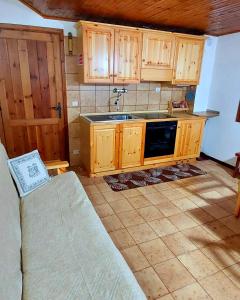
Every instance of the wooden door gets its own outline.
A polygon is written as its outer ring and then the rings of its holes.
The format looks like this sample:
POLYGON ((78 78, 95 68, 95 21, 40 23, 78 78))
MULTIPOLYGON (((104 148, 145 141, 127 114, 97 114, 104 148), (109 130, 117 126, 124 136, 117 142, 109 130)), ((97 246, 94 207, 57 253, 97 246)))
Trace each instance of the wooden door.
POLYGON ((143 165, 144 155, 145 130, 145 123, 135 123, 133 124, 128 123, 124 124, 121 124, 120 135, 120 149, 119 162, 120 168, 136 167, 139 166, 143 165))
POLYGON ((200 38, 192 38, 176 37, 176 44, 175 65, 175 69, 173 83, 183 83, 195 85, 199 84, 199 79, 201 68, 203 50, 204 42, 203 38, 199 39, 200 38))
POLYGON ((43 29, 31 27, 29 26, 1 26, 0 35, 0 100, 5 139, 7 150, 10 157, 14 157, 36 149, 40 152, 42 159, 47 160, 62 159, 66 158, 66 150, 65 135, 66 129, 65 92, 63 44, 63 33, 59 30, 43 29), (62 109, 57 111, 54 107, 62 109))
POLYGON ((133 30, 115 29, 115 50, 114 73, 114 83, 140 83, 140 75, 141 53, 141 33, 137 30, 133 30))
POLYGON ((92 167, 93 173, 108 171, 114 170, 118 168, 118 154, 119 134, 118 125, 103 125, 99 126, 95 126, 93 130, 92 155, 92 159, 93 163, 92 167))
POLYGON ((205 122, 204 118, 199 120, 190 120, 178 121, 178 125, 176 139, 175 150, 174 157, 179 159, 192 158, 198 157, 200 154, 200 150, 203 132, 205 122))
POLYGON ((97 24, 93 25, 89 24, 83 24, 82 28, 83 32, 83 43, 84 65, 84 82, 89 83, 113 83, 113 65, 114 43, 114 29, 110 26, 106 26, 97 24))

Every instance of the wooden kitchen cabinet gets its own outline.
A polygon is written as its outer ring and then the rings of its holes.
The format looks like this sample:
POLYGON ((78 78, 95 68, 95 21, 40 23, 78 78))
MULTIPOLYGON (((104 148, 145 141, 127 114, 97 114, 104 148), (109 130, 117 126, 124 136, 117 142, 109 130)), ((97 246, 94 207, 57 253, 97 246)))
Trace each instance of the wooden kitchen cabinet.
POLYGON ((114 29, 109 26, 97 24, 87 24, 83 23, 81 33, 81 41, 83 56, 84 63, 83 64, 83 79, 85 83, 113 83, 113 69, 114 47, 114 29))
POLYGON ((173 84, 186 84, 197 85, 199 82, 201 67, 203 51, 204 43, 204 37, 191 37, 183 35, 176 35, 176 45, 175 56, 174 67, 173 84))
POLYGON ((93 130, 93 134, 91 152, 92 167, 91 168, 93 173, 95 173, 114 170, 118 168, 118 154, 119 132, 119 125, 102 125, 100 126, 94 126, 93 130))
POLYGON ((114 72, 114 83, 140 83, 140 75, 141 53, 141 33, 139 30, 123 29, 115 29, 115 49, 114 72))
POLYGON ((142 53, 141 74, 141 80, 145 81, 149 80, 150 81, 172 81, 173 75, 173 62, 175 47, 175 37, 172 33, 153 31, 143 31, 142 53))
POLYGON ((174 159, 181 159, 194 158, 199 156, 203 132, 205 121, 205 119, 195 119, 193 120, 182 120, 178 121, 178 124, 176 137, 175 148, 174 159))
POLYGON ((143 165, 144 155, 145 128, 145 123, 126 123, 120 125, 120 143, 119 162, 119 166, 120 168, 124 168, 135 167, 143 165))

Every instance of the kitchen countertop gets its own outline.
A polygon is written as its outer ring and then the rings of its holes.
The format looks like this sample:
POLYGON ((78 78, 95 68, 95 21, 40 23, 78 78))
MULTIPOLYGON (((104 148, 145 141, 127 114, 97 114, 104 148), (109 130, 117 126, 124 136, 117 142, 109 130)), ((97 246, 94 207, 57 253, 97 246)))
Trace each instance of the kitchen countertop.
POLYGON ((194 115, 198 116, 205 117, 208 119, 208 118, 212 118, 220 115, 220 112, 219 111, 209 110, 205 110, 207 111, 194 112, 194 115))
POLYGON ((167 121, 175 121, 183 119, 189 120, 194 119, 204 119, 208 118, 204 115, 197 115, 192 113, 180 112, 173 113, 172 115, 169 115, 168 111, 141 111, 137 112, 114 112, 102 113, 98 113, 80 114, 80 117, 84 119, 86 121, 93 124, 109 124, 114 123, 114 124, 118 123, 127 122, 148 122, 167 121), (93 121, 88 118, 88 116, 92 116, 117 115, 124 115, 122 114, 135 115, 135 114, 140 118, 136 118, 124 120, 115 120, 97 121, 93 121), (161 115, 159 115, 159 118, 152 118, 154 119, 148 118, 140 117, 141 114, 164 114, 169 116, 167 117, 161 118, 161 115))

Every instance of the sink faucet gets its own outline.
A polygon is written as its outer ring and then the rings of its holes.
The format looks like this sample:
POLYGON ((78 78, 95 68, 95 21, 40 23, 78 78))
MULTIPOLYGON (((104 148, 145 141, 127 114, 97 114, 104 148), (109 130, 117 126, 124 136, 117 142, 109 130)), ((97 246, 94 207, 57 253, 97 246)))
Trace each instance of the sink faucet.
POLYGON ((121 97, 123 93, 127 93, 129 91, 125 88, 119 89, 118 88, 114 88, 113 91, 113 93, 117 93, 116 99, 114 105, 115 103, 117 111, 119 111, 120 107, 119 104, 120 100, 120 96, 121 97))

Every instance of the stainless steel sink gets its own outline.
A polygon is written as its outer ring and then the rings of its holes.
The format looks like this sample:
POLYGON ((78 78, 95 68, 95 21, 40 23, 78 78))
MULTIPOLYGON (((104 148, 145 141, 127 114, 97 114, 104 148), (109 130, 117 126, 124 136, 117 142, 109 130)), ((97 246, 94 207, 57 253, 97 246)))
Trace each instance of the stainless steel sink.
POLYGON ((91 121, 96 122, 104 122, 119 121, 123 121, 136 119, 140 119, 141 117, 136 116, 132 114, 107 114, 105 115, 85 115, 85 117, 91 121))

